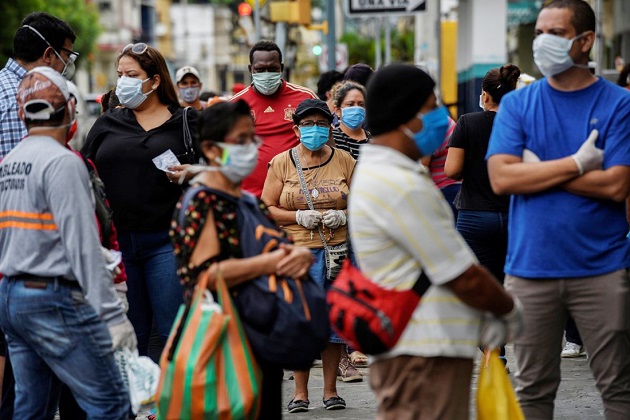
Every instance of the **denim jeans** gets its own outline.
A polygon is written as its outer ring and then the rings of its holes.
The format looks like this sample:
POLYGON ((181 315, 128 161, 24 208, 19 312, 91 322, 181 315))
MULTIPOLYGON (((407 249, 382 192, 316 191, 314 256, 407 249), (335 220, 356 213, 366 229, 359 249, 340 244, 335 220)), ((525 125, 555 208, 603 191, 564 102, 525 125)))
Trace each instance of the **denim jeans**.
POLYGON ((54 419, 62 383, 66 384, 72 391, 78 403, 91 419, 126 419, 129 409, 129 396, 115 361, 111 338, 107 327, 84 297, 79 287, 63 285, 51 280, 44 288, 30 288, 25 281, 4 278, 0 283, 0 324, 6 336, 15 376, 15 419, 54 419))
MULTIPOLYGON (((327 279, 327 271, 325 259, 326 257, 326 252, 324 248, 315 248, 310 250, 313 257, 313 263, 310 267, 308 272, 311 278, 321 287, 327 292, 332 284, 332 282, 327 279)), ((331 335, 328 342, 339 344, 344 343, 344 341, 331 330, 331 335)))
POLYGON ((134 327, 138 340, 138 348, 140 355, 147 355, 153 320, 155 321, 162 349, 165 345, 173 323, 180 305, 183 301, 183 291, 177 273, 177 265, 172 244, 167 230, 153 232, 118 231, 118 240, 122 254, 127 274, 127 296, 129 304, 128 317, 134 327))
POLYGON ((449 205, 452 211, 455 222, 458 218, 458 211, 454 203, 456 197, 461 187, 462 183, 452 184, 447 186, 440 189, 445 199, 449 205))
POLYGON ((480 264, 487 268, 502 284, 504 280, 504 268, 507 251, 508 231, 508 212, 502 212, 475 211, 467 210, 461 210, 458 212, 457 225, 457 229, 476 256, 480 264))

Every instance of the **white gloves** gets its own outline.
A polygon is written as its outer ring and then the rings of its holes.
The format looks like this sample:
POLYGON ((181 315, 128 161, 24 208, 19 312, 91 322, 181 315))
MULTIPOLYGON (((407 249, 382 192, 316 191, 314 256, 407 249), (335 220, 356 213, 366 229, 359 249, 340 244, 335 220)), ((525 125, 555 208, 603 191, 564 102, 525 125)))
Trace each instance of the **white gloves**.
POLYGON ((512 341, 522 333, 524 327, 522 310, 522 306, 519 300, 515 296, 511 296, 514 302, 514 307, 512 311, 501 317, 497 317, 489 313, 485 313, 482 321, 480 335, 480 345, 484 348, 492 349, 503 345, 508 342, 512 341))
POLYGON ((595 146, 595 142, 598 137, 598 130, 593 129, 589 136, 576 153, 570 156, 575 160, 579 174, 582 175, 590 170, 601 169, 603 160, 604 151, 595 146))
POLYGON ((323 215, 323 222, 325 226, 331 229, 335 229, 341 226, 346 224, 347 218, 345 212, 341 210, 333 210, 331 209, 326 211, 323 215))
POLYGON ((317 229, 318 225, 322 220, 322 215, 319 211, 313 210, 297 210, 296 215, 296 222, 300 225, 308 229, 317 229))
POLYGON ((480 346, 485 349, 492 349, 497 348, 503 345, 507 342, 507 327, 504 321, 490 313, 485 313, 482 320, 480 336, 480 346))
POLYGON ((101 251, 106 263, 106 266, 113 278, 120 274, 122 272, 118 266, 122 259, 122 255, 119 251, 111 250, 101 246, 101 251))
POLYGON ((128 319, 124 319, 126 320, 122 323, 111 326, 108 326, 109 330, 112 340, 114 350, 121 348, 128 348, 134 351, 137 347, 137 340, 134 329, 132 325, 128 319))

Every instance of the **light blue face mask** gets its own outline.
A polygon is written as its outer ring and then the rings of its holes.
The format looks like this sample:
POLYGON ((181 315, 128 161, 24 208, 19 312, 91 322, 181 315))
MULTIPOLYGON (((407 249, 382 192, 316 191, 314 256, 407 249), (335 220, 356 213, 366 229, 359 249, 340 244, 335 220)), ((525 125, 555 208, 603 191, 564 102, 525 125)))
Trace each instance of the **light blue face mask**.
POLYGON ((135 109, 142 104, 153 90, 152 90, 145 94, 142 91, 142 85, 152 78, 148 78, 144 80, 125 76, 121 76, 118 80, 116 90, 116 95, 123 106, 130 109, 135 109))
POLYGON ((316 151, 321 149, 325 145, 328 140, 330 131, 330 127, 320 127, 315 125, 311 127, 301 127, 299 128, 301 136, 300 139, 301 143, 308 149, 312 151, 316 151))
POLYGON ((341 118, 341 122, 346 126, 351 129, 356 129, 360 127, 365 119, 365 108, 358 106, 353 106, 351 107, 341 108, 342 115, 341 118))
POLYGON ((260 73, 253 73, 252 78, 254 86, 258 92, 264 95, 270 95, 276 92, 280 86, 282 82, 282 72, 262 72, 260 73))
POLYGON ((198 86, 193 86, 195 87, 179 88, 180 96, 182 98, 184 102, 188 103, 192 103, 196 101, 198 99, 200 92, 200 87, 198 86))
POLYGON ((414 133, 406 127, 403 127, 403 132, 414 141, 423 156, 430 156, 441 146, 445 139, 449 124, 449 114, 445 106, 441 106, 425 114, 419 114, 418 118, 422 121, 423 125, 422 129, 418 132, 414 133))

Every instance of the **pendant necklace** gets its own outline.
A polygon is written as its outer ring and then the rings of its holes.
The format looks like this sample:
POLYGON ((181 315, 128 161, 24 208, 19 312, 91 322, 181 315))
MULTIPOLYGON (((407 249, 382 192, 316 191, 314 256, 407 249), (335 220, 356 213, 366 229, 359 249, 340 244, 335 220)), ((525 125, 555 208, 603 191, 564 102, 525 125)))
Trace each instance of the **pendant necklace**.
MULTIPOLYGON (((313 199, 317 199, 319 195, 319 192, 317 188, 317 176, 318 178, 320 168, 322 164, 322 149, 320 149, 320 161, 318 166, 317 167, 317 172, 315 173, 311 182, 313 188, 309 191, 313 199)), ((302 151, 302 157, 305 163, 306 167, 310 169, 310 167, 302 151)))

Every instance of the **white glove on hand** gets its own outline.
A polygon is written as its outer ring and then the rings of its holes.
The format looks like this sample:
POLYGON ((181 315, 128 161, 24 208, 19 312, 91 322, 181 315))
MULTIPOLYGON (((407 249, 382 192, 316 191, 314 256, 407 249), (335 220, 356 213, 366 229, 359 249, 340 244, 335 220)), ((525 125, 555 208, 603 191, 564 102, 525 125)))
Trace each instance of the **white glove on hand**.
POLYGON ((300 225, 308 229, 316 229, 321 221, 322 219, 322 215, 319 211, 313 210, 297 210, 296 215, 296 222, 300 225))
POLYGON ((592 170, 601 169, 603 161, 603 157, 604 151, 596 147, 595 143, 598 137, 598 130, 593 129, 589 136, 576 153, 570 156, 575 160, 580 175, 592 170))
POLYGON ((106 267, 111 274, 113 279, 122 272, 118 266, 121 262, 122 254, 118 251, 110 250, 102 246, 101 247, 101 251, 106 263, 106 267))
POLYGON ((510 342, 519 336, 520 336, 523 331, 524 327, 523 314, 523 307, 518 298, 512 295, 512 298, 514 302, 514 308, 508 314, 501 316, 502 320, 506 323, 507 329, 507 339, 506 341, 510 342))
POLYGON ((345 212, 341 210, 333 210, 331 209, 326 211, 323 215, 323 222, 325 226, 331 229, 335 229, 341 226, 346 224, 347 218, 345 212))
POLYGON ((486 349, 493 349, 506 344, 508 334, 506 322, 490 313, 485 313, 482 319, 480 335, 480 346, 486 349))
POLYGON ((109 330, 112 340, 114 350, 121 348, 128 348, 131 350, 135 350, 137 347, 137 340, 134 329, 132 325, 128 319, 124 319, 126 320, 122 323, 111 326, 108 326, 109 330))

